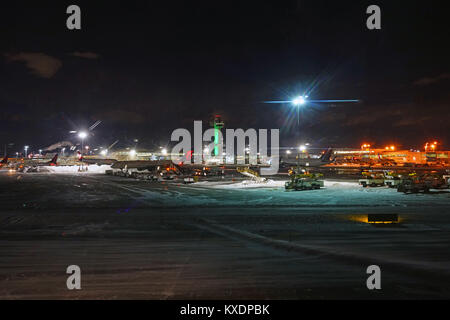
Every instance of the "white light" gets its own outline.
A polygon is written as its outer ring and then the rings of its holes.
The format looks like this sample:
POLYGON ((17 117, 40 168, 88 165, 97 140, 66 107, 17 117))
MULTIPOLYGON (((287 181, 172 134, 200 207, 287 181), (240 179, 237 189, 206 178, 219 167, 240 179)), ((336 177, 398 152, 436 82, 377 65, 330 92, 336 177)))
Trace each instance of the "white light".
POLYGON ((289 150, 286 151, 287 154, 291 154, 291 151, 289 150))
POLYGON ((108 152, 108 151, 109 150, 105 149, 101 151, 101 155, 104 156, 106 156, 108 152))
POLYGON ((167 155, 167 149, 163 148, 161 151, 163 155, 167 155))
POLYGON ((27 150, 28 150, 29 146, 25 146, 24 149, 27 150))
POLYGON ((208 149, 210 148, 206 147, 204 149, 204 153, 208 154, 210 150, 208 149))
POLYGON ((304 96, 300 96, 296 98, 292 101, 293 105, 297 106, 305 104, 306 101, 304 96))
POLYGON ((87 133, 85 132, 81 132, 78 134, 79 138, 83 139, 87 137, 87 133))
POLYGON ((304 151, 306 150, 306 146, 305 145, 301 145, 299 148, 299 150, 303 152, 304 151))
POLYGON ((129 155, 133 157, 134 156, 136 155, 136 151, 133 149, 129 151, 129 155))

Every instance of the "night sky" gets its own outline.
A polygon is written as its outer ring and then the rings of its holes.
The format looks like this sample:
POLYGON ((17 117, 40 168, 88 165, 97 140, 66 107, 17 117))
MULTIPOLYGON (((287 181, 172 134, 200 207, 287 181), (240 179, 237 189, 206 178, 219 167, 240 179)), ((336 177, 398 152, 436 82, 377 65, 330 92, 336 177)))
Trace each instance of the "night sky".
POLYGON ((281 128, 281 144, 285 146, 308 142, 317 147, 356 147, 365 141, 382 147, 389 142, 407 147, 421 147, 428 139, 437 139, 449 148, 450 67, 449 24, 441 1, 263 1, 138 1, 88 1, 23 2, 14 5, 1 3, 0 27, 0 144, 15 143, 11 151, 21 150, 23 145, 28 144, 35 150, 63 140, 79 141, 70 131, 88 127, 98 120, 103 121, 94 131, 89 144, 106 146, 119 139, 119 147, 129 147, 133 139, 139 139, 140 147, 154 147, 167 144, 173 129, 180 128, 192 129, 194 120, 203 120, 205 127, 214 114, 222 115, 228 128, 281 128), (267 100, 288 100, 306 91, 314 99, 360 99, 361 103, 340 105, 312 105, 301 110, 299 125, 290 105, 263 104, 267 100), (66 7, 71 4, 80 5, 82 12, 82 31, 71 31, 66 28, 66 7), (371 31, 366 28, 366 7, 377 3, 382 9, 382 30, 371 31))

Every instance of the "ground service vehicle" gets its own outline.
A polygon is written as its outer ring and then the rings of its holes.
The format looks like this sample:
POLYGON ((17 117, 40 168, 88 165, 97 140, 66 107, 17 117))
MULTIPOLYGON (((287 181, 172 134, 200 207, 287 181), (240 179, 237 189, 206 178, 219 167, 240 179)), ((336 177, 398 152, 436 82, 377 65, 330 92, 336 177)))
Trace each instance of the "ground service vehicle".
POLYGON ((402 180, 402 181, 398 186, 397 191, 399 192, 410 193, 429 192, 430 188, 425 182, 424 180, 419 178, 420 177, 412 176, 410 177, 402 180))
POLYGON ((318 179, 322 177, 322 175, 318 174, 314 174, 304 173, 306 174, 301 174, 293 175, 290 181, 285 182, 285 189, 288 190, 296 190, 294 191, 308 190, 319 189, 324 186, 324 181, 318 179))
POLYGON ((364 171, 363 173, 362 171, 363 178, 359 180, 359 184, 363 186, 364 188, 369 186, 371 187, 375 187, 384 186, 385 184, 385 178, 382 172, 374 172, 364 171))
POLYGON ((384 180, 384 184, 390 188, 397 188, 400 183, 401 183, 401 176, 395 172, 391 171, 389 171, 384 173, 385 178, 384 180))

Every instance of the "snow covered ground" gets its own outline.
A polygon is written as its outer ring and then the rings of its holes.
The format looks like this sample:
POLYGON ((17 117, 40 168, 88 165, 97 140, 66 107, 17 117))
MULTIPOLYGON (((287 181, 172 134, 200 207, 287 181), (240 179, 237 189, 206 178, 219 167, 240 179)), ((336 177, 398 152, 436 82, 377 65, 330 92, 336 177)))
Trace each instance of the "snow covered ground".
MULTIPOLYGON (((253 180, 247 180, 239 182, 232 183, 228 182, 202 182, 195 184, 203 187, 208 187, 220 189, 240 189, 263 188, 284 188, 285 183, 288 180, 273 180, 269 179, 265 182, 257 182, 253 180)), ((337 188, 341 189, 346 188, 356 188, 361 189, 357 182, 351 182, 325 181, 325 188, 333 189, 337 188)))
POLYGON ((450 192, 445 190, 406 195, 390 188, 363 188, 355 182, 327 180, 321 190, 291 192, 284 189, 284 181, 269 181, 265 184, 230 180, 210 181, 187 185, 181 180, 154 182, 91 173, 102 171, 108 167, 90 166, 88 173, 77 173, 78 167, 52 167, 57 174, 40 173, 28 174, 0 172, 0 299, 76 298, 201 299, 274 299, 441 298, 450 298, 450 254, 450 192), (366 289, 366 267, 372 264, 383 266, 383 290, 375 295, 366 289), (83 266, 83 290, 73 292, 65 289, 66 267, 72 264, 83 266), (365 223, 368 214, 399 214, 400 225, 376 226, 365 223))

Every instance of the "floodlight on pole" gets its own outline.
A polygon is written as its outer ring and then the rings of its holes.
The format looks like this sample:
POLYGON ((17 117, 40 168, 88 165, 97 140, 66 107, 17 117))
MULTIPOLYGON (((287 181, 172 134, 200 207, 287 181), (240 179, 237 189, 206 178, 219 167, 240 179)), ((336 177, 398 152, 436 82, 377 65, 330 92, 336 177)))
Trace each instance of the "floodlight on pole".
POLYGON ((80 131, 78 135, 81 140, 81 156, 83 153, 84 139, 89 135, 86 132, 82 131, 81 133, 80 131))
POLYGON ((87 133, 85 132, 81 132, 78 134, 79 138, 84 139, 87 137, 87 133))
POLYGON ((303 105, 307 102, 306 101, 307 96, 300 96, 298 97, 293 100, 292 99, 292 103, 294 106, 298 106, 303 105))

